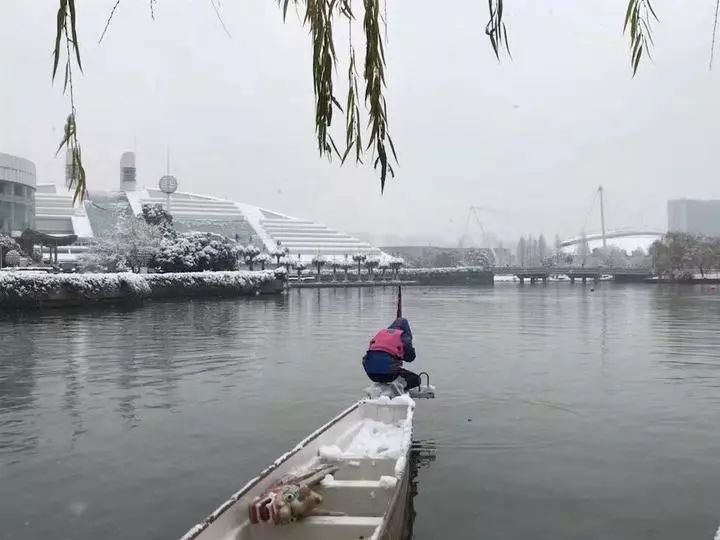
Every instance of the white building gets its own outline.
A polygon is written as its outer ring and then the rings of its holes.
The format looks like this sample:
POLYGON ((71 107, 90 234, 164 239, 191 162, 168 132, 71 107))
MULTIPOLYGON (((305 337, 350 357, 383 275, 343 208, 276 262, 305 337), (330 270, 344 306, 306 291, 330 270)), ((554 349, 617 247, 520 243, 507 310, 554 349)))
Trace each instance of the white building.
POLYGON ((25 229, 35 227, 35 209, 36 169, 34 163, 25 159, 0 152, 0 233, 7 234, 15 237, 20 235, 25 229))
MULTIPOLYGON (((289 257, 300 257, 306 263, 317 255, 344 257, 359 253, 371 256, 381 256, 381 251, 368 243, 319 223, 294 217, 248 204, 210 196, 184 192, 176 192, 169 196, 156 188, 144 188, 137 185, 134 154, 124 153, 121 158, 119 191, 109 192, 90 191, 88 200, 73 209, 72 195, 66 188, 48 184, 38 184, 36 198, 36 229, 41 232, 56 234, 77 234, 81 245, 91 238, 104 236, 112 232, 121 214, 140 214, 144 204, 169 205, 176 229, 181 232, 191 231, 212 232, 233 238, 244 244, 252 243, 269 251, 275 249, 278 243, 289 249, 289 257)), ((67 254, 82 251, 82 247, 71 246, 67 254)))

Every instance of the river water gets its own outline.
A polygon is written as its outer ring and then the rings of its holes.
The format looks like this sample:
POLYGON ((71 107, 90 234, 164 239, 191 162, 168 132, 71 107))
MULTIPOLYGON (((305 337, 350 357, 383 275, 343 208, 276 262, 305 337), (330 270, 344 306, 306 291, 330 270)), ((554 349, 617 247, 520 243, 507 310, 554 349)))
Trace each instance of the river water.
MULTIPOLYGON (((417 404, 415 438, 423 456, 416 477, 414 539, 712 539, 720 521, 720 295, 714 288, 603 284, 595 290, 579 285, 524 286, 500 283, 493 288, 407 288, 404 309, 412 324, 418 353, 417 367, 430 371, 439 398, 417 404)), ((394 289, 294 290, 287 297, 149 303, 138 309, 68 310, 0 316, 0 539, 171 539, 179 536, 276 457, 357 398, 366 383, 360 365, 362 350, 379 325, 389 323, 394 311, 394 289)))

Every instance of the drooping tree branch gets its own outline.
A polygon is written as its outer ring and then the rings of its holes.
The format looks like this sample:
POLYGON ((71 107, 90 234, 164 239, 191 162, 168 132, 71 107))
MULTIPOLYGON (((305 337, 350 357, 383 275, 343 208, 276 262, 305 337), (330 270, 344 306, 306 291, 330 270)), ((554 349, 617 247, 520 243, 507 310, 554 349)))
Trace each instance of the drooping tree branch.
POLYGON ((629 0, 623 30, 625 34, 629 28, 630 40, 631 66, 634 78, 636 74, 643 54, 651 58, 650 52, 650 48, 654 43, 652 35, 652 20, 659 21, 650 0, 629 0))
MULTIPOLYGON (((352 40, 352 24, 356 21, 351 0, 276 0, 285 18, 291 1, 296 8, 304 4, 305 9, 304 22, 309 28, 312 45, 312 66, 315 103, 315 129, 319 153, 329 158, 334 154, 340 157, 343 164, 352 151, 357 163, 362 163, 365 152, 372 152, 375 168, 379 169, 381 192, 384 188, 388 174, 394 176, 393 162, 397 164, 397 157, 389 129, 385 92, 386 88, 387 0, 362 0, 362 27, 366 45, 363 75, 365 90, 364 98, 368 132, 367 145, 363 145, 357 62, 352 40), (338 63, 333 32, 333 24, 337 16, 345 17, 350 27, 350 40, 348 58, 348 93, 344 112, 334 92, 334 79, 338 63), (333 115, 339 112, 345 114, 345 150, 340 153, 331 133, 333 115)), ((58 151, 67 146, 72 161, 75 200, 82 200, 86 192, 85 176, 77 134, 77 123, 72 81, 72 55, 81 71, 82 67, 76 29, 76 0, 59 0, 52 77, 55 79, 62 50, 67 52, 64 92, 69 93, 71 110, 66 122, 64 135, 58 151)), ((649 56, 649 49, 652 44, 652 19, 658 20, 650 0, 628 0, 624 31, 630 33, 631 68, 635 76, 643 55, 649 56)), ((488 0, 489 19, 485 31, 495 55, 499 60, 503 47, 511 57, 505 18, 505 0, 488 0)), ((110 13, 100 39, 105 36, 120 1, 116 0, 110 13)), ((151 16, 154 20, 157 0, 149 0, 151 16)), ((209 0, 221 23, 225 27, 214 0, 209 0)), ((713 52, 717 23, 717 10, 713 34, 713 52)))
POLYGON ((500 60, 500 49, 504 46, 509 56, 512 57, 510 50, 506 27, 503 16, 504 14, 504 4, 503 0, 488 0, 489 20, 486 26, 485 32, 489 39, 494 53, 497 59, 500 60))
POLYGON ((718 22, 718 18, 720 13, 720 0, 716 0, 714 19, 713 26, 712 38, 710 54, 709 68, 712 69, 713 64, 715 47, 717 31, 718 22))
POLYGON ((70 112, 65 123, 63 137, 56 152, 56 156, 65 146, 70 158, 70 182, 69 189, 74 189, 73 204, 84 199, 86 192, 86 175, 82 160, 81 149, 77 134, 77 113, 75 105, 72 64, 73 60, 73 52, 79 69, 82 73, 82 66, 77 35, 75 0, 59 0, 59 6, 57 14, 57 28, 53 58, 53 66, 52 79, 55 80, 61 54, 63 39, 66 56, 65 61, 65 75, 63 92, 69 94, 70 104, 70 112))

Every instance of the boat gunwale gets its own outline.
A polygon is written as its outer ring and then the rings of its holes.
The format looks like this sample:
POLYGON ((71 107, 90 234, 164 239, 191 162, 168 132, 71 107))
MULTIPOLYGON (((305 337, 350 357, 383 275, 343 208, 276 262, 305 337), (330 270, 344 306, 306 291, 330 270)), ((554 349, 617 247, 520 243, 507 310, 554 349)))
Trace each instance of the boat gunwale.
POLYGON ((258 476, 254 477, 222 504, 206 518, 189 529, 179 540, 192 540, 196 538, 231 507, 242 497, 289 459, 298 453, 312 441, 357 409, 360 405, 368 400, 364 399, 358 401, 340 413, 328 422, 311 433, 297 444, 294 448, 279 457, 269 466, 260 472, 258 476))
POLYGON ((410 430, 405 435, 403 439, 402 448, 403 455, 399 459, 405 459, 405 463, 402 471, 395 471, 395 477, 399 483, 394 492, 389 504, 387 513, 383 517, 383 521, 374 532, 370 540, 374 540, 387 538, 391 525, 392 513, 398 511, 398 505, 399 499, 407 489, 409 478, 409 456, 411 451, 411 447, 414 428, 414 420, 415 404, 413 400, 408 406, 408 415, 406 420, 410 425, 410 430))

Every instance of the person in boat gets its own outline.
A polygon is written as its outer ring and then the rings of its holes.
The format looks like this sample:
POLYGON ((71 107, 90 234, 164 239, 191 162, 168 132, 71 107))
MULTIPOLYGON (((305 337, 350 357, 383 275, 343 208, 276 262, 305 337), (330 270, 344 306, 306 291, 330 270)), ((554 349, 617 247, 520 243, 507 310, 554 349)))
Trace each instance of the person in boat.
POLYGON ((420 378, 417 374, 402 367, 403 362, 411 362, 415 360, 416 354, 413 344, 411 328, 407 319, 399 317, 387 328, 379 331, 370 342, 367 352, 363 358, 363 366, 367 375, 373 382, 382 383, 389 383, 402 376, 406 383, 405 391, 420 386, 420 378))

